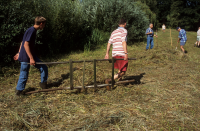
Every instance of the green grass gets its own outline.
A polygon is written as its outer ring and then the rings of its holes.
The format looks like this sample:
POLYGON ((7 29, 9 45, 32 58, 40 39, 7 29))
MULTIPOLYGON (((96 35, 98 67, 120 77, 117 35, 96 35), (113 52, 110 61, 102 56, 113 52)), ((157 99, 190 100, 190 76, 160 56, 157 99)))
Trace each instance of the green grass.
MULTIPOLYGON (((193 46, 196 40, 196 32, 187 32, 188 42, 184 47, 189 52, 184 56, 179 48, 175 50, 176 44, 178 37, 178 32, 172 29, 173 46, 171 47, 170 33, 167 29, 166 32, 158 32, 157 44, 154 37, 155 46, 153 50, 145 51, 146 43, 141 43, 136 46, 128 46, 129 57, 138 59, 135 61, 129 61, 129 65, 127 73, 123 79, 130 78, 136 79, 136 82, 124 85, 117 85, 112 91, 108 91, 104 88, 100 88, 94 93, 93 89, 89 89, 86 95, 83 90, 80 94, 75 90, 68 90, 56 91, 45 93, 39 93, 25 96, 17 97, 14 93, 19 75, 19 69, 3 69, 6 75, 0 81, 1 86, 0 91, 0 130, 6 131, 9 130, 66 130, 77 131, 82 130, 87 131, 91 130, 106 131, 120 131, 148 130, 169 131, 174 130, 187 131, 195 131, 200 130, 200 115, 199 111, 200 107, 200 84, 199 67, 200 49, 193 46)), ((53 88, 64 87, 69 87, 69 79, 67 75, 69 72, 69 64, 57 65, 49 66, 49 78, 48 82, 53 88)), ((70 59, 77 60, 96 59, 100 59, 104 58, 106 50, 106 44, 95 51, 74 53, 69 55, 60 57, 57 61, 67 61, 70 59)), ((111 63, 105 62, 97 62, 97 79, 98 83, 102 83, 106 78, 111 77, 111 63)), ((31 68, 28 82, 25 89, 33 88, 39 91, 40 74, 35 68, 31 68)), ((82 74, 83 64, 73 64, 79 69, 74 71, 74 82, 75 86, 80 86, 82 81, 82 74)), ((93 63, 87 63, 86 68, 85 85, 90 85, 93 81, 93 63)))

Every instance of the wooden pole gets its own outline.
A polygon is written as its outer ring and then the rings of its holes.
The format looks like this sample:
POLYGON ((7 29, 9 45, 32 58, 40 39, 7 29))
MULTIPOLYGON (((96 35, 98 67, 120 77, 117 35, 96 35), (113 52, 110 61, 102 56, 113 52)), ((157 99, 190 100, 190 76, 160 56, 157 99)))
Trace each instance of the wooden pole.
POLYGON ((171 27, 170 29, 170 39, 171 37, 171 27))
POLYGON ((70 89, 73 90, 73 69, 72 60, 70 59, 69 63, 70 61, 70 89))
POLYGON ((82 88, 85 89, 84 85, 85 73, 85 61, 84 61, 83 74, 82 84, 82 88))
POLYGON ((115 62, 114 57, 112 57, 112 90, 114 87, 114 81, 115 83, 114 78, 114 60, 115 62))
POLYGON ((171 45, 172 47, 172 42, 171 31, 171 27, 170 29, 170 33, 171 45))
POLYGON ((96 91, 97 84, 96 81, 96 59, 94 59, 94 91, 96 91))
MULTIPOLYGON (((36 62, 36 64, 44 64, 48 65, 55 64, 67 64, 71 62, 69 61, 65 61, 67 62, 36 62)), ((72 61, 72 63, 83 63, 84 61, 87 62, 93 62, 93 60, 82 60, 78 61, 72 61)), ((112 61, 112 59, 96 59, 96 61, 112 61)), ((136 58, 128 58, 128 60, 136 60, 136 58)), ((125 60, 123 59, 114 59, 117 60, 125 60)), ((29 64, 31 63, 26 63, 29 64)))

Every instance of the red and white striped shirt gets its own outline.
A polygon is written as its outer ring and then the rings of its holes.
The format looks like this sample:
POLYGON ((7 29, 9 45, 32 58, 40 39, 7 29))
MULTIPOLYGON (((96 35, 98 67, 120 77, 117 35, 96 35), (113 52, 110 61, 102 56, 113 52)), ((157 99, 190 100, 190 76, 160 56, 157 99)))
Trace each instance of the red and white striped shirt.
POLYGON ((108 42, 109 43, 113 45, 112 53, 112 57, 119 56, 125 56, 125 53, 123 47, 122 42, 127 41, 127 31, 126 29, 122 27, 118 27, 118 29, 114 30, 112 33, 108 42))

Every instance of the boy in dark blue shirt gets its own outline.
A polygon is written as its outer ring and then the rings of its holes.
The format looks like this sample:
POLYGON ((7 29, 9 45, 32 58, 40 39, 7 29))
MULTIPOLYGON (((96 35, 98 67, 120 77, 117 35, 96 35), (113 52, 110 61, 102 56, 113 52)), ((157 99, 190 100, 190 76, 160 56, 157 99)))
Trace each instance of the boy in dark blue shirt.
POLYGON ((39 70, 41 74, 41 83, 39 83, 40 87, 44 89, 48 88, 47 87, 48 69, 46 65, 37 64, 36 66, 35 62, 41 62, 36 55, 34 47, 35 45, 36 34, 37 30, 41 30, 45 27, 46 19, 43 17, 39 16, 35 18, 35 25, 27 29, 23 37, 23 39, 18 53, 14 56, 14 60, 17 60, 21 62, 20 76, 19 77, 18 83, 16 89, 16 95, 21 95, 23 90, 25 89, 25 87, 28 77, 30 66, 31 65, 32 65, 39 69, 39 70), (31 64, 26 64, 29 63, 31 64))

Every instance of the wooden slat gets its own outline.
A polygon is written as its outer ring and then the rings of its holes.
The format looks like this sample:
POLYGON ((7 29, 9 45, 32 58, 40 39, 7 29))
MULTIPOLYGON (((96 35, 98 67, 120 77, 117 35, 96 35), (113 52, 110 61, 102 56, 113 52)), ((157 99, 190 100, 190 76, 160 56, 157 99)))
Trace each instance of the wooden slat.
MULTIPOLYGON (((42 92, 56 91, 59 90, 69 90, 72 88, 68 87, 64 87, 62 88, 57 88, 49 89, 45 89, 34 91, 28 92, 24 94, 30 94, 42 92)), ((126 80, 124 81, 120 81, 115 83, 115 85, 129 83, 136 81, 134 80, 126 80)), ((101 87, 110 86, 113 84, 100 84, 102 85, 97 85, 97 87, 101 87)), ((85 86, 85 88, 94 88, 94 85, 88 85, 90 86, 85 86)), ((82 89, 82 86, 76 86, 78 87, 74 87, 74 89, 82 89)))
MULTIPOLYGON (((65 61, 67 62, 36 62, 36 64, 44 64, 48 65, 55 64, 67 64, 71 62, 69 61, 65 61)), ((82 60, 78 61, 72 61, 72 63, 83 63, 84 61, 87 62, 93 62, 93 60, 82 60)), ((96 62, 101 61, 112 61, 112 59, 96 59, 96 62)), ((128 58, 128 60, 136 60, 136 58, 128 58)), ((125 60, 123 59, 114 59, 117 60, 125 60)), ((26 63, 29 64, 31 63, 26 63)))
POLYGON ((94 64, 93 62, 94 66, 94 91, 96 91, 97 84, 96 81, 96 59, 93 60, 94 64))

